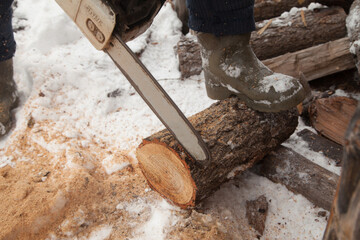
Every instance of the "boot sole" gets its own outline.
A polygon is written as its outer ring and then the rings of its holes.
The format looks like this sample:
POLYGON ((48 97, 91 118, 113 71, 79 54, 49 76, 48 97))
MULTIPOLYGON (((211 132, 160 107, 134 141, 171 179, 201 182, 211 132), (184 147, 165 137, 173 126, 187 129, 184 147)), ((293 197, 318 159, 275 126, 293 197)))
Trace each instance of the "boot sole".
POLYGON ((291 100, 287 100, 277 103, 273 103, 269 102, 252 100, 242 93, 236 93, 231 91, 227 88, 222 86, 210 86, 206 83, 206 88, 208 97, 214 100, 223 100, 233 95, 244 101, 247 106, 255 110, 262 112, 276 112, 285 111, 295 107, 302 102, 306 95, 300 91, 293 96, 291 100))

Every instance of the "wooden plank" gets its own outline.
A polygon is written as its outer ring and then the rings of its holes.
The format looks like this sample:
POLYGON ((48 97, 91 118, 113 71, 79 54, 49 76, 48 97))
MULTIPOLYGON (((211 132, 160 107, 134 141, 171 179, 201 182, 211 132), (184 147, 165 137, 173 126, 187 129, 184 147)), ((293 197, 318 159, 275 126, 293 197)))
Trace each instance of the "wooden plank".
POLYGON ((323 77, 331 74, 350 69, 355 68, 355 62, 353 57, 349 50, 349 38, 343 38, 323 44, 298 51, 293 53, 289 53, 270 59, 264 60, 263 63, 275 72, 286 74, 295 77, 299 77, 299 74, 302 72, 308 81, 323 77))

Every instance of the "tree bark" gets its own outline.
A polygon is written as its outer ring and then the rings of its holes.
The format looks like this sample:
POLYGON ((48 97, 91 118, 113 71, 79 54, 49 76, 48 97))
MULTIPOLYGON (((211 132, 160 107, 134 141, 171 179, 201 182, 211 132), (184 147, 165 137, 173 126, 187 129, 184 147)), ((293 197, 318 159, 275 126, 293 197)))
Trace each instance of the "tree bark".
POLYGON ((345 145, 345 139, 344 139, 346 130, 355 112, 358 102, 354 99, 346 97, 340 97, 336 96, 336 97, 323 98, 315 100, 310 106, 309 113, 310 120, 312 125, 319 133, 341 145, 345 145))
POLYGON ((353 57, 349 50, 349 38, 343 38, 338 40, 337 40, 291 53, 289 53, 270 59, 264 60, 263 63, 275 72, 276 72, 299 78, 300 72, 304 75, 306 80, 309 81, 333 74, 334 73, 355 68, 355 62, 353 57))
POLYGON ((191 158, 167 130, 160 131, 145 139, 143 143, 137 148, 137 158, 141 169, 150 186, 165 198, 170 200, 175 204, 183 208, 192 207, 218 189, 220 185, 251 166, 262 158, 290 136, 297 126, 297 114, 295 110, 276 113, 260 113, 249 108, 236 97, 217 102, 201 112, 189 118, 190 122, 200 134, 208 146, 211 156, 211 160, 203 163, 191 158))
POLYGON ((184 37, 181 37, 181 38, 177 45, 177 52, 179 60, 179 71, 180 69, 182 79, 187 78, 194 75, 199 75, 202 71, 202 61, 200 53, 200 45, 197 43, 192 39, 184 37))
POLYGON ((281 147, 270 154, 258 165, 254 168, 254 172, 266 177, 274 182, 284 184, 289 190, 302 195, 317 206, 321 207, 327 210, 331 210, 331 206, 336 190, 336 186, 339 176, 325 169, 305 158, 299 154, 285 147, 281 147))
MULTIPOLYGON (((288 16, 275 18, 270 25, 261 35, 254 31, 251 36, 251 44, 256 55, 261 60, 272 58, 289 52, 293 52, 345 37, 347 33, 345 21, 346 21, 346 14, 342 8, 338 7, 334 7, 330 8, 323 8, 316 11, 308 10, 304 11, 306 26, 301 16, 301 11, 299 11, 294 15, 288 14, 288 16)), ((266 22, 260 22, 256 24, 258 30, 264 26, 266 22)))
POLYGON ((339 239, 346 240, 351 240, 360 239, 360 160, 360 107, 358 107, 356 113, 350 123, 347 131, 345 149, 342 172, 335 199, 333 203, 332 209, 323 240, 335 240, 339 239))
POLYGON ((334 161, 338 167, 341 163, 343 156, 343 146, 332 141, 318 135, 306 129, 305 129, 300 132, 296 134, 305 141, 307 142, 309 149, 316 152, 320 152, 326 156, 328 158, 334 160, 334 161))

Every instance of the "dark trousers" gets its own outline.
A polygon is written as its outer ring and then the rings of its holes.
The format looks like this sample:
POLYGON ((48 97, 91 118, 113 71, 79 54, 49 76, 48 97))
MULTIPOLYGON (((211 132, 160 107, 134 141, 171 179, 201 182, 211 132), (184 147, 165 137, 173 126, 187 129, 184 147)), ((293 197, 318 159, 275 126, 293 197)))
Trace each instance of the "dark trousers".
POLYGON ((211 33, 218 36, 229 35, 235 35, 247 33, 255 30, 255 23, 253 14, 254 0, 187 0, 187 6, 189 10, 189 25, 190 29, 201 32, 211 33))
POLYGON ((1 0, 0 3, 0 61, 8 60, 8 59, 12 58, 15 52, 16 44, 14 38, 12 26, 12 10, 11 5, 13 1, 14 0, 1 0))

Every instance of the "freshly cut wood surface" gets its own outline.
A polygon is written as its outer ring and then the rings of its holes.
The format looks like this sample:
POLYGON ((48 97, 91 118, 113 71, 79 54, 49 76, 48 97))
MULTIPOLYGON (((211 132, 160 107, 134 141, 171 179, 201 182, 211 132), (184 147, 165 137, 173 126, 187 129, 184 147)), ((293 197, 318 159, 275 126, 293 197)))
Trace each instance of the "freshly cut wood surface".
POLYGON ((161 176, 161 188, 159 188, 159 193, 164 196, 168 196, 170 200, 176 199, 180 205, 188 203, 192 200, 195 193, 195 184, 192 179, 189 171, 179 159, 177 154, 164 145, 149 142, 148 144, 144 144, 141 151, 138 152, 138 158, 141 158, 141 164, 142 170, 150 184, 157 181, 157 177, 161 176))
POLYGON ((211 156, 211 160, 207 162, 200 162, 190 157, 167 130, 160 131, 145 139, 143 143, 137 148, 137 158, 141 169, 150 186, 165 198, 170 200, 175 204, 184 208, 194 206, 219 188, 219 186, 241 172, 249 168, 278 146, 293 133, 297 125, 297 114, 295 109, 278 113, 263 113, 252 110, 237 98, 233 97, 218 102, 201 112, 189 118, 190 122, 200 134, 209 148, 211 156))
POLYGON ((285 147, 281 147, 270 154, 258 165, 254 169, 255 172, 277 183, 280 183, 284 185, 293 192, 301 194, 314 204, 327 210, 331 210, 331 205, 336 191, 336 187, 339 177, 335 174, 325 169, 314 163, 297 153, 285 147))
MULTIPOLYGON (((296 14, 283 17, 274 18, 269 27, 260 35, 256 31, 251 34, 251 44, 257 57, 261 60, 272 58, 289 52, 293 52, 338 39, 345 37, 347 35, 346 24, 346 14, 342 8, 338 7, 333 7, 331 8, 323 8, 316 11, 307 10, 303 12, 306 20, 307 26, 304 25, 301 15, 301 11, 298 11, 296 14)), ((261 29, 267 22, 256 22, 257 30, 261 29)))
POLYGON ((345 145, 345 141, 344 139, 346 130, 355 112, 358 102, 354 99, 346 97, 341 97, 337 96, 335 97, 323 98, 315 100, 310 107, 309 114, 311 123, 316 130, 321 134, 334 141, 341 145, 345 145))
POLYGON ((289 75, 295 77, 299 77, 300 73, 304 74, 307 81, 309 81, 333 74, 334 73, 350 69, 355 68, 355 62, 353 57, 349 50, 349 38, 344 38, 329 42, 295 52, 286 54, 270 59, 264 60, 263 63, 275 72, 289 75))

